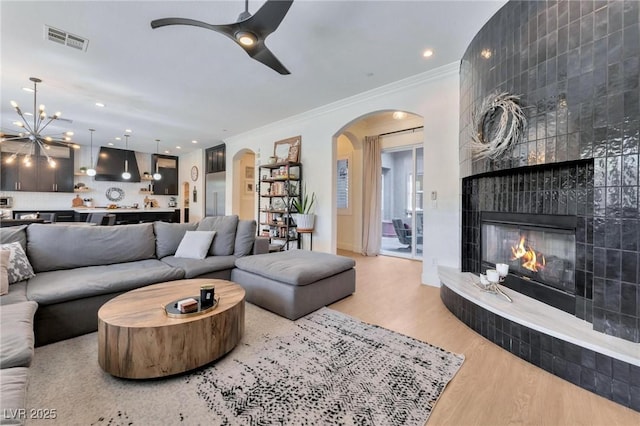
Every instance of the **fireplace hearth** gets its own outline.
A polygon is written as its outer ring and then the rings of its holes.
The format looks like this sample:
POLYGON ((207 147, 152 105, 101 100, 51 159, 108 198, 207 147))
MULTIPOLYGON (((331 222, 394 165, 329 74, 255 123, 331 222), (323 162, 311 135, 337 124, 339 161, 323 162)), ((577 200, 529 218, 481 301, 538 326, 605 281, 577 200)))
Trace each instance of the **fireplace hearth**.
POLYGON ((481 212, 481 270, 493 269, 497 263, 505 263, 509 265, 509 273, 502 284, 507 287, 554 307, 575 315, 576 311, 576 235, 577 218, 575 216, 561 215, 531 214, 493 212, 481 212))

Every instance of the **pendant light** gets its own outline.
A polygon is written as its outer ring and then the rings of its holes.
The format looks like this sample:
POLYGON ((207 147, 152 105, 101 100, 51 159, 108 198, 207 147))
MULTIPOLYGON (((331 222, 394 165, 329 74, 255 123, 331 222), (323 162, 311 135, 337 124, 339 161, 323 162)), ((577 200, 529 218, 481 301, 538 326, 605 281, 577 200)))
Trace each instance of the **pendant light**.
POLYGON ((93 167, 94 162, 93 161, 93 133, 96 129, 88 129, 91 133, 90 155, 90 166, 91 167, 86 170, 86 174, 89 176, 94 176, 96 175, 96 171, 93 167))
MULTIPOLYGON (((155 172, 153 175, 153 179, 156 180, 161 180, 162 176, 159 172, 159 159, 157 156, 156 158, 155 172)), ((156 139, 157 147, 156 154, 160 155, 159 154, 159 144, 160 140, 158 139, 156 139)))
POLYGON ((128 170, 128 158, 129 154, 128 147, 128 141, 129 135, 125 133, 126 143, 126 151, 125 155, 126 155, 124 163, 124 171, 122 174, 122 178, 126 180, 128 180, 132 177, 128 170))

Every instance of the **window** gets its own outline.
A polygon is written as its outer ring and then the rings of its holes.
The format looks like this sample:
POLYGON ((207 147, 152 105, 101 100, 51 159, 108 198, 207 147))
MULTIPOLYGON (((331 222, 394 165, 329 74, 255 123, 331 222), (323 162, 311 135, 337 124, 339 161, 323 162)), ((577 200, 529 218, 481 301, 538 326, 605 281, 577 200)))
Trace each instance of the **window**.
POLYGON ((350 169, 351 155, 337 159, 337 204, 338 214, 350 214, 349 190, 350 178, 350 169))

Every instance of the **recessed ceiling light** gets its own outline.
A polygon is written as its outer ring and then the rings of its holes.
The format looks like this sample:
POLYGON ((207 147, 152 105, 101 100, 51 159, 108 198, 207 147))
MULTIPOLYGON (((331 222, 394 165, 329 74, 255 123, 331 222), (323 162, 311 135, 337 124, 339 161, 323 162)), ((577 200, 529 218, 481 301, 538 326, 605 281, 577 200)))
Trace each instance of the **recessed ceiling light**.
POLYGON ((109 147, 110 146, 114 146, 114 143, 110 142, 108 142, 109 147))
POLYGON ((95 106, 100 107, 105 107, 105 104, 100 102, 96 102, 95 105, 95 106))
POLYGON ((130 133, 133 131, 130 129, 125 129, 125 133, 130 133))
POLYGON ((169 154, 171 152, 169 150, 165 150, 164 152, 165 154, 169 154))
POLYGON ((433 56, 434 52, 432 49, 426 49, 423 53, 423 57, 427 58, 433 56))
POLYGON ((115 137, 115 140, 119 141, 122 139, 119 137, 115 137))
POLYGON ((489 59, 492 55, 492 51, 489 49, 483 49, 481 52, 481 56, 486 59, 489 59))
POLYGON ((402 111, 395 111, 392 115, 393 119, 398 120, 399 120, 403 119, 407 117, 407 113, 402 111))
POLYGON ((193 140, 191 141, 193 144, 197 144, 199 142, 197 140, 193 140))
POLYGON ((176 149, 181 149, 181 146, 176 146, 176 149))

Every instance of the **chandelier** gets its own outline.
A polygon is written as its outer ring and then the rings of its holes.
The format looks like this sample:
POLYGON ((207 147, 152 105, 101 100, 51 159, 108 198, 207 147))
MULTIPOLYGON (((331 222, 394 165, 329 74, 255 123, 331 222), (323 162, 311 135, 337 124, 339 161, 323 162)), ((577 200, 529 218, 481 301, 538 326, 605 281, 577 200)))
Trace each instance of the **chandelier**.
POLYGON ((43 82, 38 78, 32 76, 29 80, 33 82, 33 91, 34 95, 33 104, 33 113, 24 113, 15 101, 11 100, 11 105, 22 120, 12 122, 23 130, 17 136, 2 137, 2 142, 15 140, 16 141, 26 141, 12 155, 7 158, 6 163, 11 163, 17 159, 18 155, 25 155, 23 160, 26 165, 31 165, 31 154, 36 152, 33 146, 40 148, 40 152, 44 154, 50 167, 56 167, 56 162, 51 158, 47 152, 49 148, 47 142, 61 142, 67 144, 74 132, 67 132, 48 135, 44 135, 43 132, 52 122, 60 118, 61 113, 57 112, 51 116, 47 115, 44 105, 37 105, 37 84, 43 82), (30 122, 27 116, 32 116, 33 120, 30 122))

